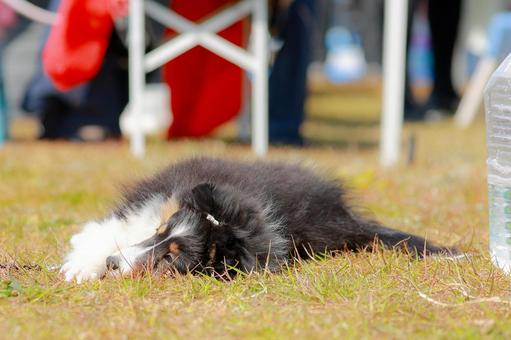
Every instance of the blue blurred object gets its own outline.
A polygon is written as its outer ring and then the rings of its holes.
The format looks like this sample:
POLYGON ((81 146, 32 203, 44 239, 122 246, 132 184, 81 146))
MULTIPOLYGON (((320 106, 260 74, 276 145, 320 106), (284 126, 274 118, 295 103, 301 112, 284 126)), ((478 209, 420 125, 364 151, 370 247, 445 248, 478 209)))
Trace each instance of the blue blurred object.
POLYGON ((511 12, 500 12, 492 17, 489 25, 488 38, 489 38, 488 45, 488 54, 493 57, 495 57, 498 61, 502 61, 511 51, 511 12))
POLYGON ((481 58, 487 53, 488 38, 488 34, 484 30, 474 29, 468 32, 466 41, 465 54, 465 64, 466 62, 465 70, 467 79, 470 79, 473 75, 481 58))
POLYGON ((326 34, 325 41, 327 51, 327 55, 324 70, 327 79, 335 83, 345 83, 360 79, 366 74, 367 66, 364 55, 359 36, 356 34, 341 26, 337 26, 329 29, 326 34))
POLYGON ((473 75, 479 62, 481 58, 481 55, 476 54, 469 50, 465 53, 466 66, 465 69, 467 79, 470 79, 473 75))
POLYGON ((433 80, 433 58, 430 33, 427 19, 427 15, 424 10, 419 9, 415 13, 412 21, 411 34, 411 38, 408 55, 408 69, 407 71, 411 81, 423 84, 431 84, 433 80))

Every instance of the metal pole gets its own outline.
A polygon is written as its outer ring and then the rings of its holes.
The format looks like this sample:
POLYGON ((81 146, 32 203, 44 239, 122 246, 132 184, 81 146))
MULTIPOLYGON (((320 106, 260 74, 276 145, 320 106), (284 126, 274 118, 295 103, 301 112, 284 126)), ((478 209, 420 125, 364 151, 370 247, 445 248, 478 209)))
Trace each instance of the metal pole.
POLYGON ((253 0, 254 11, 252 19, 252 24, 253 44, 255 59, 255 64, 253 68, 252 97, 252 148, 256 155, 263 156, 267 153, 268 147, 268 61, 268 34, 267 27, 268 23, 267 18, 268 12, 267 1, 261 0, 253 0))
POLYGON ((383 68, 383 92, 380 157, 380 161, 383 166, 393 166, 399 161, 400 142, 404 108, 404 93, 406 50, 407 17, 408 7, 408 0, 385 0, 383 68))
MULTIPOLYGON (((141 121, 140 117, 143 113, 144 105, 145 72, 144 67, 145 43, 145 16, 143 0, 129 0, 129 82, 130 110, 129 114, 133 114, 137 120, 141 121)), ((140 158, 144 156, 145 152, 145 137, 143 131, 139 130, 131 134, 130 139, 132 152, 135 157, 140 158)))

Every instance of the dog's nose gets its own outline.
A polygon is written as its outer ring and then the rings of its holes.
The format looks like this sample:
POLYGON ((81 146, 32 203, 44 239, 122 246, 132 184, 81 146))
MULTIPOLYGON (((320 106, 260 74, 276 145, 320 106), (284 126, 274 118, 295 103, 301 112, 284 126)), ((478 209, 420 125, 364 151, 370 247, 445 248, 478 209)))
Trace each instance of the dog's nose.
POLYGON ((106 266, 108 270, 115 270, 119 269, 119 258, 116 256, 108 256, 106 260, 106 266))

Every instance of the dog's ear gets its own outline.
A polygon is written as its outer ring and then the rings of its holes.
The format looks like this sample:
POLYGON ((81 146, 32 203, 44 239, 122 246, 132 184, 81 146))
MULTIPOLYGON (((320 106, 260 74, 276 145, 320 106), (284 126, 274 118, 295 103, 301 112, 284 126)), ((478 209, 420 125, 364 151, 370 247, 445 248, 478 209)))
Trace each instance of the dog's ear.
POLYGON ((215 200, 215 191, 216 189, 214 185, 209 183, 203 183, 196 186, 191 190, 191 194, 185 199, 186 204, 190 206, 193 209, 205 213, 211 214, 217 210, 217 206, 215 200))
POLYGON ((257 215, 258 208, 250 198, 244 196, 239 192, 228 186, 218 186, 208 183, 203 183, 194 187, 185 199, 185 203, 193 209, 202 213, 209 214, 214 218, 220 222, 229 223, 241 226, 247 224, 249 219, 257 215))

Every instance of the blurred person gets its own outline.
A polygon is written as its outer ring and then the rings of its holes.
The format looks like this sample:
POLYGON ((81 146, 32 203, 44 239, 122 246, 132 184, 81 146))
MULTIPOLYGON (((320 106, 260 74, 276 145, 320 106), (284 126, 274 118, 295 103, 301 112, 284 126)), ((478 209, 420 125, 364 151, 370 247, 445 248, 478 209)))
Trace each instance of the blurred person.
MULTIPOLYGON (((424 104, 417 103, 412 94, 409 76, 406 77, 405 96, 405 120, 413 121, 426 119, 431 120, 438 119, 446 115, 453 115, 459 101, 459 97, 454 88, 452 78, 452 63, 454 48, 458 33, 462 4, 462 0, 451 0, 447 1, 435 0, 427 0, 427 10, 431 39, 431 43, 433 58, 433 81, 432 90, 428 98, 424 104)), ((410 3, 408 25, 408 45, 410 45, 411 31, 413 16, 421 0, 412 0, 410 3)), ((406 69, 408 70, 408 60, 406 69)))
MULTIPOLYGON (((80 140, 101 140, 120 137, 119 117, 128 100, 127 50, 116 33, 111 30, 106 42, 104 56, 99 55, 98 72, 88 81, 83 81, 77 86, 67 86, 74 78, 50 78, 47 71, 43 65, 43 60, 48 41, 56 38, 49 33, 54 33, 55 27, 45 29, 40 55, 38 59, 36 72, 28 86, 22 106, 24 110, 37 115, 41 123, 41 132, 39 138, 52 140, 57 139, 80 140)), ((61 4, 61 0, 52 0, 48 8, 55 12, 61 4)), ((51 64, 56 68, 61 68, 70 61, 63 58, 57 62, 51 64)), ((95 62, 89 58, 82 58, 81 63, 87 67, 95 62)), ((65 44, 54 44, 49 48, 65 49, 65 44)), ((69 54, 64 56, 69 59, 74 56, 69 54)), ((70 24, 63 21, 64 26, 70 24)), ((86 15, 78 13, 74 15, 86 15)))
POLYGON ((94 140, 101 140, 120 137, 119 118, 121 113, 128 102, 127 51, 114 33, 113 38, 110 44, 99 72, 92 80, 70 90, 64 91, 58 89, 44 72, 42 64, 38 61, 36 73, 28 86, 22 106, 24 110, 37 115, 41 123, 41 132, 39 138, 48 140, 63 139, 79 141, 94 140))
POLYGON ((272 5, 274 12, 273 27, 283 44, 276 57, 269 79, 269 137, 271 143, 277 144, 303 145, 303 140, 300 134, 300 127, 305 117, 304 108, 307 92, 307 69, 312 57, 312 38, 316 24, 316 0, 286 0, 284 1, 274 1, 272 5))

